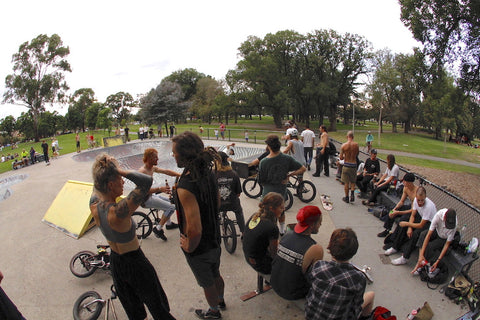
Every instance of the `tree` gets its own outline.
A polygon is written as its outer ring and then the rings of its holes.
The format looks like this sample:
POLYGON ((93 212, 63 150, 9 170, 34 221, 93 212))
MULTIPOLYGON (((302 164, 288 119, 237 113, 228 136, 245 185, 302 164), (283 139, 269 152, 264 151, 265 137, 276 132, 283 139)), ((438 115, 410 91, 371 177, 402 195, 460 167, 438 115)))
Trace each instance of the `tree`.
POLYGON ((67 116, 68 121, 70 128, 75 129, 80 128, 85 133, 85 123, 86 111, 95 101, 95 94, 92 88, 83 88, 75 91, 75 92, 70 98, 70 105, 67 116))
POLYGON ((96 127, 98 114, 103 107, 103 104, 96 102, 93 103, 93 104, 88 107, 85 113, 85 124, 89 129, 94 130, 96 127))
POLYGON ((480 25, 480 2, 476 0, 425 0, 421 1, 415 0, 400 0, 401 10, 401 20, 411 31, 414 37, 424 45, 425 53, 430 56, 433 65, 432 72, 437 73, 441 71, 445 63, 449 64, 461 74, 461 86, 468 91, 480 95, 480 39, 479 35, 480 25))
POLYGON ((97 120, 96 127, 101 128, 105 131, 106 130, 108 130, 109 134, 110 134, 112 127, 113 120, 112 113, 111 109, 107 107, 102 107, 99 111, 97 118, 97 120))
POLYGON ((214 79, 209 77, 200 79, 197 83, 196 94, 192 98, 192 103, 191 110, 193 114, 197 115, 205 121, 210 124, 213 113, 221 113, 216 100, 219 95, 224 94, 224 91, 220 83, 214 79))
POLYGON ((1 130, 3 136, 6 137, 12 137, 12 133, 15 131, 16 125, 16 121, 14 117, 10 115, 8 116, 6 116, 0 123, 0 132, 1 130))
POLYGON ((118 92, 118 93, 108 96, 105 103, 105 107, 109 108, 111 110, 113 118, 116 120, 116 124, 117 126, 121 124, 122 120, 127 120, 130 114, 129 110, 127 108, 135 107, 136 103, 133 98, 129 93, 122 92, 118 92))
POLYGON ((68 89, 67 83, 64 80, 66 71, 71 72, 70 65, 66 59, 70 51, 68 47, 64 47, 61 39, 56 33, 50 37, 42 34, 33 39, 31 42, 26 42, 19 46, 19 51, 12 56, 14 74, 11 74, 6 77, 5 84, 7 90, 4 94, 4 102, 21 104, 29 108, 33 119, 33 126, 35 141, 39 141, 38 127, 40 114, 45 110, 45 103, 65 102, 65 93, 68 89))
POLYGON ((174 72, 170 75, 163 79, 163 81, 167 81, 177 83, 180 85, 184 96, 183 99, 184 101, 188 101, 195 95, 197 87, 197 82, 201 79, 206 77, 206 75, 197 71, 196 69, 192 68, 188 68, 180 70, 174 72))

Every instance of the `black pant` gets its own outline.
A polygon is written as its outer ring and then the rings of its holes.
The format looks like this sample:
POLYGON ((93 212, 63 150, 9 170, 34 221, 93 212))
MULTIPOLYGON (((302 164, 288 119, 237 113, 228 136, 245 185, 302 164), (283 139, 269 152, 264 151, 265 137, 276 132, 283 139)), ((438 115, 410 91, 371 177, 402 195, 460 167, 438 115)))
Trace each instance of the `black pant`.
POLYGON ((435 230, 432 234, 428 244, 426 248, 425 253, 424 255, 427 261, 431 262, 432 265, 438 258, 446 242, 446 239, 444 239, 440 238, 435 230))
POLYGON ((14 304, 0 286, 0 319, 17 320, 25 320, 25 319, 14 304))
POLYGON ((369 175, 363 176, 362 174, 361 179, 357 178, 357 180, 356 184, 361 192, 366 193, 368 190, 368 185, 373 178, 375 176, 371 175, 369 175))
POLYGON ((312 161, 313 155, 313 147, 304 147, 304 154, 305 160, 307 165, 310 165, 312 161))
POLYGON ((324 153, 322 155, 321 150, 321 148, 317 148, 316 157, 316 170, 314 174, 319 176, 322 170, 323 169, 325 176, 329 176, 329 164, 328 162, 330 150, 329 148, 326 148, 324 153))
POLYGON ((402 247, 403 254, 404 258, 409 259, 411 255, 411 254, 415 249, 419 238, 422 232, 429 229, 430 225, 430 222, 428 221, 423 228, 413 230, 412 237, 405 242, 402 247))
POLYGON ((383 191, 387 191, 390 186, 390 184, 386 184, 380 187, 376 187, 378 188, 373 189, 372 193, 369 199, 368 198, 368 202, 376 202, 376 199, 379 194, 383 191))

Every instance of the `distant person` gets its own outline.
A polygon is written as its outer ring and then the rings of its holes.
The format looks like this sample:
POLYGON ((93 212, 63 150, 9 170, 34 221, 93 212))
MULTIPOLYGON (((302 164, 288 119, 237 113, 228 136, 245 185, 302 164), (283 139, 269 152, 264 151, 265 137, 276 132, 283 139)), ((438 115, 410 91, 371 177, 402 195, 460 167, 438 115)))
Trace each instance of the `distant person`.
POLYGON ((220 134, 222 138, 223 141, 225 138, 225 133, 226 127, 224 123, 222 122, 220 122, 219 131, 220 129, 220 134))
POLYGON ((274 258, 272 265, 271 285, 278 295, 287 300, 295 300, 303 298, 307 295, 310 286, 306 279, 305 275, 309 268, 317 261, 323 259, 323 247, 317 243, 310 235, 317 234, 322 222, 321 210, 315 206, 305 206, 299 210, 296 217, 297 223, 292 232, 287 232, 282 238, 279 243, 277 253, 274 258))
POLYGON ((444 208, 438 211, 432 220, 429 229, 419 253, 418 261, 415 267, 412 271, 412 273, 418 272, 418 268, 426 261, 431 265, 430 272, 434 272, 441 260, 447 255, 450 245, 453 241, 457 225, 457 219, 456 210, 444 208))
POLYGON ((329 177, 329 164, 328 162, 330 150, 329 143, 329 139, 327 129, 325 125, 321 125, 319 129, 320 129, 320 142, 317 146, 315 160, 316 158, 316 169, 313 175, 315 177, 319 177, 323 169, 325 177, 329 177))
MULTIPOLYGON (((165 241, 168 241, 163 228, 165 226, 167 230, 178 228, 178 225, 170 220, 171 216, 175 211, 175 205, 171 204, 170 199, 157 194, 160 193, 170 194, 171 190, 169 186, 150 187, 149 195, 147 199, 145 200, 143 205, 147 208, 153 208, 164 211, 160 220, 153 228, 153 231, 155 235, 165 241)), ((181 174, 175 171, 161 168, 157 166, 158 160, 158 152, 153 148, 148 148, 144 150, 143 161, 144 165, 137 170, 140 172, 153 177, 154 173, 163 174, 173 177, 179 177, 181 174)))
POLYGON ((48 165, 50 164, 48 154, 49 146, 44 139, 43 141, 42 139, 42 143, 41 146, 43 151, 44 159, 45 163, 46 161, 46 165, 48 165))
POLYGON ((245 140, 248 144, 249 138, 249 134, 248 130, 245 130, 244 133, 245 140))
POLYGON ((311 169, 311 164, 313 157, 313 149, 314 145, 315 133, 311 130, 310 130, 308 124, 301 134, 301 137, 303 141, 304 149, 304 154, 306 165, 309 172, 311 169))
POLYGON ((395 158, 393 154, 389 154, 387 157, 387 168, 385 172, 378 181, 373 184, 373 190, 371 195, 368 200, 361 201, 364 205, 373 206, 377 200, 377 196, 383 191, 387 191, 391 184, 396 184, 399 174, 399 168, 397 164, 395 164, 395 158))
POLYGON ((214 129, 214 134, 217 140, 218 140, 219 136, 219 131, 216 129, 214 129))
POLYGON ((174 319, 170 312, 168 299, 161 285, 160 281, 154 268, 142 251, 135 230, 135 223, 131 217, 134 212, 148 195, 153 180, 152 177, 138 172, 125 170, 120 167, 116 159, 104 153, 96 157, 92 169, 94 188, 90 201, 90 210, 95 221, 111 248, 110 261, 111 273, 118 297, 129 319, 147 319, 147 314, 144 305, 146 305, 154 319, 174 319), (124 177, 133 182, 136 186, 129 195, 117 203, 116 199, 123 194, 124 177))
MULTIPOLYGON (((297 129, 293 129, 290 134, 290 139, 287 143, 287 147, 284 149, 283 153, 288 154, 304 166, 306 166, 306 163, 304 155, 304 147, 302 142, 298 138, 298 133, 297 129)), ((303 173, 298 175, 297 176, 300 181, 303 180, 303 173)))
POLYGON ((175 132, 176 127, 175 127, 174 123, 172 123, 169 128, 170 132, 170 137, 172 138, 175 132))
POLYGON ((279 234, 279 230, 277 226, 277 221, 284 211, 284 199, 281 194, 274 192, 270 192, 264 196, 262 200, 259 204, 259 210, 247 220, 243 237, 243 249, 245 258, 248 264, 256 271, 266 274, 270 274, 272 269, 272 264, 273 258, 276 254, 278 245, 279 234))
POLYGON ((28 162, 29 152, 27 152, 24 148, 21 153, 22 161, 24 166, 28 166, 28 162))
POLYGON ((366 137, 367 152, 370 153, 372 146, 372 145, 374 138, 372 134, 371 135, 371 131, 368 131, 368 133, 366 137))
POLYGON ((57 146, 54 139, 52 138, 51 146, 52 148, 52 158, 55 159, 59 156, 59 155, 58 151, 57 146))
MULTIPOLYGON (((0 319, 11 320, 26 320, 23 316, 19 311, 16 306, 10 299, 2 288, 0 286, 0 319)), ((3 273, 0 270, 0 285, 4 277, 3 273)))
POLYGON ((36 161, 36 152, 34 148, 33 147, 32 145, 29 152, 29 153, 31 161, 31 162, 33 165, 36 161))
POLYGON ((341 180, 344 184, 344 189, 345 197, 341 198, 345 203, 354 202, 355 198, 354 194, 356 179, 357 181, 357 157, 359 153, 359 148, 358 144, 354 140, 354 135, 352 131, 347 132, 347 141, 343 145, 342 143, 339 159, 344 161, 341 176, 341 180), (349 196, 349 189, 350 191, 350 199, 349 196))
POLYGON ((239 197, 242 192, 242 190, 239 176, 232 168, 229 162, 229 156, 224 152, 219 152, 221 159, 217 161, 217 168, 216 175, 220 198, 220 211, 232 211, 235 213, 237 224, 242 234, 243 234, 245 227, 245 222, 242 208, 239 197))
POLYGON ((76 147, 77 153, 80 153, 81 152, 80 141, 80 137, 77 131, 75 138, 76 140, 76 147))
POLYGON ((144 128, 145 127, 141 126, 139 128, 139 136, 140 140, 144 141, 142 140, 145 138, 144 133, 144 128))
POLYGON ((200 125, 199 128, 200 135, 203 136, 204 129, 203 126, 200 125))
POLYGON ((373 308, 374 298, 374 292, 365 292, 366 286, 366 278, 364 274, 349 263, 349 261, 357 252, 359 246, 357 237, 355 233, 351 228, 345 229, 336 229, 332 234, 327 248, 332 256, 332 261, 326 261, 322 260, 316 261, 307 274, 307 279, 311 286, 306 299, 305 310, 305 319, 310 320, 339 319, 351 320, 358 319, 362 320, 370 319, 370 315, 373 308))
POLYGON ((370 156, 365 162, 362 174, 359 177, 357 174, 357 179, 356 184, 360 191, 360 198, 368 198, 367 191, 368 193, 368 187, 371 181, 380 174, 380 162, 377 157, 377 150, 373 148, 370 152, 370 156))
POLYGON ((130 141, 129 134, 129 130, 130 130, 128 126, 128 124, 125 128, 125 133, 126 141, 130 141))

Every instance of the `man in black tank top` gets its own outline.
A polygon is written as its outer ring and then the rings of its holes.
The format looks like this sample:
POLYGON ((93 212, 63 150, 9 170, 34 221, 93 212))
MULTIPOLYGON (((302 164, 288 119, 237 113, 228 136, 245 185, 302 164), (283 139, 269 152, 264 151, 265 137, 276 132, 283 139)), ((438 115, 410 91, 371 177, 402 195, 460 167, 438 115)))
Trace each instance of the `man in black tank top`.
POLYGON ((311 234, 317 234, 322 221, 321 212, 319 208, 315 206, 306 206, 298 211, 297 218, 298 223, 295 225, 294 232, 290 231, 283 236, 279 244, 277 254, 273 260, 271 276, 271 285, 278 295, 288 300, 294 300, 304 298, 308 292, 309 286, 305 277, 305 273, 315 261, 323 259, 323 249, 321 245, 316 244, 316 241, 312 239, 311 234))

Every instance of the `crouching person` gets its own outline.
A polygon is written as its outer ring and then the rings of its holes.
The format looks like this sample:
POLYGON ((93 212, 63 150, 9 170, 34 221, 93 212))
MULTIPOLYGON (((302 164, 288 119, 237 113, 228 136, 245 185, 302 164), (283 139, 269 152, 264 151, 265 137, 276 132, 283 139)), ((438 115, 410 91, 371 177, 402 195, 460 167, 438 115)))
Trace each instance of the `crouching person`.
POLYGON ((320 260, 314 263, 311 269, 307 274, 307 280, 311 286, 306 299, 305 312, 306 319, 368 319, 372 311, 374 300, 374 293, 370 291, 365 293, 366 283, 366 279, 363 273, 350 264, 349 260, 356 254, 359 244, 355 233, 351 228, 345 229, 337 229, 332 233, 329 244, 327 248, 332 256, 333 261, 326 261, 320 260))
POLYGON ((304 206, 297 214, 297 222, 293 232, 289 231, 282 238, 279 244, 277 254, 274 258, 272 266, 271 285, 278 295, 287 300, 295 300, 305 298, 309 290, 309 286, 305 274, 311 265, 318 260, 323 259, 323 249, 321 245, 316 244, 316 240, 312 239, 311 234, 317 234, 322 222, 321 210, 315 206, 304 206))

